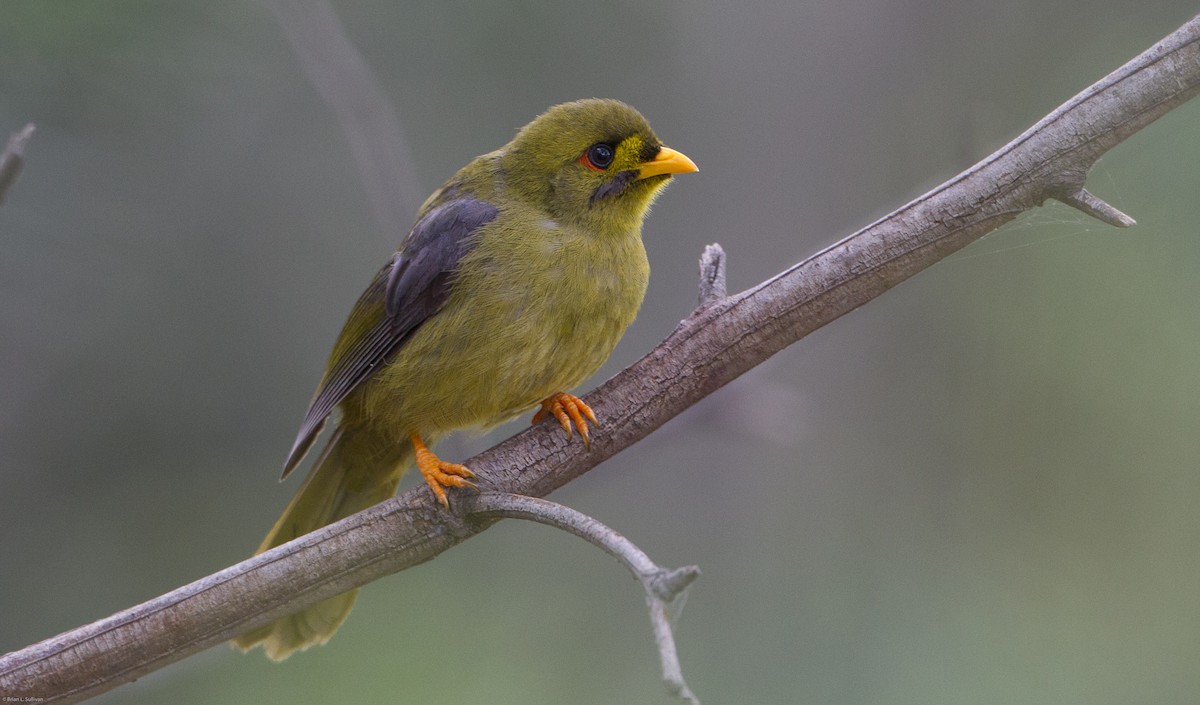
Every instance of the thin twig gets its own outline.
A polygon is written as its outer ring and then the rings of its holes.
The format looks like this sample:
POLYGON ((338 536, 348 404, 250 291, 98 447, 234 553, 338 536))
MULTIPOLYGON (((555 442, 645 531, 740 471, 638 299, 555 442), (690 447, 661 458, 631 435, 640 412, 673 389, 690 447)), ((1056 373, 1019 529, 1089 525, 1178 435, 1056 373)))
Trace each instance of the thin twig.
POLYGON ((349 143, 374 215, 383 232, 397 241, 409 228, 423 199, 419 181, 415 176, 414 162, 400 120, 370 67, 346 34, 332 7, 326 0, 267 0, 267 4, 282 29, 306 76, 335 114, 338 122, 349 143))
POLYGON ((1137 223, 1134 219, 1095 196, 1085 189, 1082 188, 1072 194, 1061 197, 1060 201, 1104 222, 1115 227, 1131 227, 1137 223))
POLYGON ((572 508, 547 500, 501 492, 485 492, 468 499, 467 515, 473 517, 522 519, 549 525, 572 533, 603 549, 631 571, 644 588, 651 622, 660 656, 663 680, 671 694, 698 705, 699 701, 684 682, 668 614, 671 606, 682 602, 688 588, 700 574, 698 566, 687 566, 673 570, 661 567, 627 538, 601 522, 572 508))
POLYGON ((700 276, 699 287, 698 308, 702 308, 727 296, 726 281, 726 255, 719 243, 715 243, 706 246, 699 263, 700 276))
POLYGON ((36 127, 33 123, 29 123, 21 130, 11 135, 4 150, 0 155, 0 205, 4 202, 8 191, 17 179, 24 165, 24 150, 36 127))
MULTIPOLYGON (((605 424, 588 447, 568 441, 549 424, 540 424, 467 461, 484 489, 544 497, 642 438, 696 402, 794 342, 865 303, 1047 199, 1079 192, 1087 171, 1103 153, 1200 92, 1200 18, 1195 18, 1108 76, 1077 95, 1005 147, 957 177, 858 232, 747 291, 728 296, 694 312, 658 347, 585 398, 605 424)), ((486 528, 487 522, 470 522, 431 503, 427 488, 418 488, 143 604, 1 657, 0 692, 12 697, 66 703, 98 694, 321 600, 433 558, 486 528)))

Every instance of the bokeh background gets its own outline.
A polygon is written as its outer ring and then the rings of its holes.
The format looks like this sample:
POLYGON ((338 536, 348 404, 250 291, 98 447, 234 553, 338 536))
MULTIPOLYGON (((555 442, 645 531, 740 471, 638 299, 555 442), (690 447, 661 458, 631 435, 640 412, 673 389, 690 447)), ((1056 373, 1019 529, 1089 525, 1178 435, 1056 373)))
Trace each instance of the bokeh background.
MULTIPOLYGON (((1104 157, 1089 186, 1140 222, 1122 232, 1050 203, 795 345, 554 496, 620 529, 662 563, 703 567, 676 630, 685 676, 705 703, 1194 703, 1200 688, 1200 197, 1200 103, 1177 110, 1104 157)), ((59 2, 8 0, 0 11, 0 134, 37 122, 25 172, 0 210, 0 644, 4 653, 125 608, 241 560, 251 552, 299 483, 275 481, 343 315, 410 223, 380 225, 339 122, 308 81, 273 14, 261 3, 59 2)), ((645 237, 654 272, 644 311, 594 385, 655 346, 694 305, 696 261, 705 243, 720 241, 728 252, 731 291, 750 286, 866 224, 976 161, 1191 17, 1193 2, 1132 3, 1089 0, 659 3, 402 3, 336 2, 337 15, 401 120, 411 176, 427 193, 472 156, 496 148, 547 105, 584 96, 616 96, 642 109, 667 143, 694 157, 703 171, 677 180, 648 221, 645 237)), ((101 703, 666 703, 640 590, 623 570, 588 544, 543 527, 506 522, 428 564, 369 585, 334 641, 279 665, 217 647, 96 699, 101 703)), ((524 424, 453 440, 441 449, 461 460, 524 424)))

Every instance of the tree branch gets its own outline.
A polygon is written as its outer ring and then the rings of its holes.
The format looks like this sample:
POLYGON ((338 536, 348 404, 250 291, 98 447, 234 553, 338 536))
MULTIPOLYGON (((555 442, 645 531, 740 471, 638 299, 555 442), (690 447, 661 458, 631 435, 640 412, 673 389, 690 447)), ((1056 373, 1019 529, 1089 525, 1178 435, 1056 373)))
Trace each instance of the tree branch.
MULTIPOLYGON (((542 497, 642 438, 692 404, 802 337, 857 307, 1050 197, 1118 221, 1122 218, 1082 192, 1086 173, 1102 153, 1200 92, 1200 18, 1194 19, 1133 60, 1076 96, 1006 146, 953 179, 849 237, 745 292, 717 299, 691 314, 661 345, 588 396, 587 401, 605 422, 588 451, 546 423, 530 429, 467 461, 480 477, 480 488, 542 497)), ((425 561, 485 529, 491 523, 466 521, 461 500, 453 513, 440 510, 419 487, 365 511, 138 606, 0 658, 0 693, 55 702, 74 702, 105 691, 317 601, 425 561)))
POLYGON ((688 566, 670 571, 658 565, 634 544, 619 533, 595 519, 569 507, 542 499, 500 492, 486 492, 469 498, 467 513, 472 517, 522 519, 538 522, 567 531, 588 541, 604 550, 624 565, 643 586, 662 667, 662 678, 670 693, 695 705, 699 705, 699 701, 686 684, 683 678, 668 614, 672 604, 681 604, 688 588, 700 574, 698 566, 688 566))

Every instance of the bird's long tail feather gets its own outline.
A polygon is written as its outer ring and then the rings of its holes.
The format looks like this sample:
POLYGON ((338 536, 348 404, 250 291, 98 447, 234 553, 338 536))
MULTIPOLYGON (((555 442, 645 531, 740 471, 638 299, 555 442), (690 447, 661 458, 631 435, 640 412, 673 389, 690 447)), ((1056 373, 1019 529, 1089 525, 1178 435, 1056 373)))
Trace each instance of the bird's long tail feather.
MULTIPOLYGON (((255 553, 261 553, 383 501, 394 495, 401 475, 412 463, 411 444, 383 442, 368 430, 340 428, 331 439, 294 497, 255 553)), ((339 628, 350 612, 357 594, 356 589, 328 599, 236 637, 231 644, 245 651, 261 645, 270 659, 278 661, 285 659, 298 650, 325 643, 339 628)))

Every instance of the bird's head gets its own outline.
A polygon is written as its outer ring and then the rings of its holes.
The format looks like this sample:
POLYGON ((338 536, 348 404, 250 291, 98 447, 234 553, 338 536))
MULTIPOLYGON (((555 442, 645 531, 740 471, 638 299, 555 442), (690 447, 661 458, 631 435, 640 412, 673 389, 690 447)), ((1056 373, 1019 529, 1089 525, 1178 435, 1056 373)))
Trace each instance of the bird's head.
POLYGON ((600 232, 625 233, 637 230, 652 201, 674 174, 698 171, 697 165, 684 155, 663 145, 640 112, 619 101, 604 99, 588 99, 554 106, 523 128, 502 151, 501 165, 508 188, 543 208, 557 221, 578 224, 600 232))

